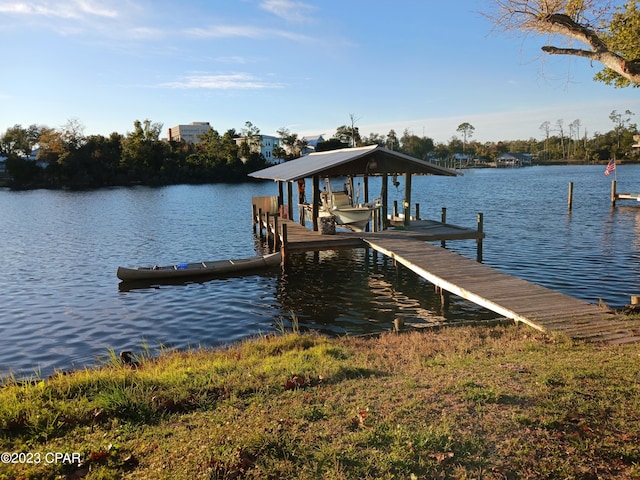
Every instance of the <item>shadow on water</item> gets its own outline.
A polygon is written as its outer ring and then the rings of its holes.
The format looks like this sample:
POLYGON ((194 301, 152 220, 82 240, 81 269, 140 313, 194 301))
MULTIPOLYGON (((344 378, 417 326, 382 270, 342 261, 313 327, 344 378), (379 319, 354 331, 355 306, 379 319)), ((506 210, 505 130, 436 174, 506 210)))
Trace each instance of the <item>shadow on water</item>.
POLYGON ((311 252, 291 255, 289 263, 278 284, 276 296, 284 312, 295 314, 301 328, 307 328, 334 335, 347 334, 369 334, 394 329, 394 320, 401 320, 405 325, 414 324, 426 326, 473 320, 494 319, 497 315, 457 297, 452 297, 447 310, 442 307, 440 295, 435 292, 434 286, 401 265, 395 265, 389 258, 370 249, 311 252))

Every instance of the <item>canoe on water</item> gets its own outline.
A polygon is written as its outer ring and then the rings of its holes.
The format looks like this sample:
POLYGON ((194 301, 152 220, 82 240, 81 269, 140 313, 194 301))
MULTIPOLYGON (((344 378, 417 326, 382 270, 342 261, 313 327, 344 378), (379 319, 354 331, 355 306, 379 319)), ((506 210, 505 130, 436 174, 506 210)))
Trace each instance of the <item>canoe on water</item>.
POLYGON ((278 265, 281 261, 281 253, 277 252, 272 254, 248 258, 228 260, 222 260, 192 263, 182 263, 166 266, 158 266, 131 268, 118 267, 117 272, 117 277, 124 281, 154 280, 208 276, 213 277, 217 275, 223 275, 232 274, 238 272, 260 269, 278 265))

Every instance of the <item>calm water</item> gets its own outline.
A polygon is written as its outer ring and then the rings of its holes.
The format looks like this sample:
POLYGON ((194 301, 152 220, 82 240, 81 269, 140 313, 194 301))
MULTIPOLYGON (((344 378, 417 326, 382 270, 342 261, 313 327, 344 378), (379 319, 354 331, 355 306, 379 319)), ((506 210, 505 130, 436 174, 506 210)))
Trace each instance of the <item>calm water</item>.
MULTIPOLYGON (((0 191, 0 256, 5 271, 0 280, 0 376, 13 372, 19 377, 94 364, 109 348, 139 350, 142 344, 182 348, 225 344, 257 333, 274 331, 274 326, 296 314, 302 326, 336 334, 389 330, 395 317, 414 322, 496 317, 492 314, 461 300, 454 301, 449 312, 442 312, 431 286, 404 269, 397 270, 383 257, 360 251, 325 252, 293 256, 290 268, 284 274, 277 269, 258 275, 129 290, 120 289, 115 273, 117 265, 159 264, 251 256, 263 251, 250 230, 250 197, 276 194, 274 183, 261 184, 120 188, 88 192, 33 191, 21 192, 0 191)), ((604 166, 592 167, 538 167, 508 170, 470 170, 461 177, 416 177, 413 182, 414 202, 420 202, 421 216, 439 219, 442 206, 446 206, 450 223, 474 227, 477 212, 485 213, 484 263, 591 302, 604 301, 615 306, 628 303, 629 295, 640 293, 640 206, 628 201, 612 210, 609 202, 610 180, 603 175, 604 166), (574 182, 574 209, 569 214, 566 205, 569 180, 574 182)), ((640 191, 640 166, 618 167, 618 191, 640 191)), ((475 241, 448 242, 448 247, 475 259, 475 241)), ((392 189, 390 201, 403 198, 403 185, 392 189)), ((371 181, 372 197, 379 191, 379 182, 371 181)))

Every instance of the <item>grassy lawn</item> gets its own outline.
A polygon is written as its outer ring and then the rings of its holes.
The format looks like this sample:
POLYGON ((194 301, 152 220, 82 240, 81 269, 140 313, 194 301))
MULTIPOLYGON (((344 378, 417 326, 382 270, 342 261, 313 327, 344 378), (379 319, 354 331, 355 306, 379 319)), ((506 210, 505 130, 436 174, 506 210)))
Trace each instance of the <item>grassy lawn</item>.
POLYGON ((610 346, 576 343, 561 337, 550 337, 522 326, 446 328, 438 331, 386 334, 376 338, 337 338, 292 334, 257 338, 222 350, 167 353, 155 359, 142 355, 135 367, 122 365, 115 359, 104 367, 22 384, 9 380, 0 390, 0 452, 19 452, 0 465, 0 478, 141 479, 551 479, 640 478, 640 345, 610 346))

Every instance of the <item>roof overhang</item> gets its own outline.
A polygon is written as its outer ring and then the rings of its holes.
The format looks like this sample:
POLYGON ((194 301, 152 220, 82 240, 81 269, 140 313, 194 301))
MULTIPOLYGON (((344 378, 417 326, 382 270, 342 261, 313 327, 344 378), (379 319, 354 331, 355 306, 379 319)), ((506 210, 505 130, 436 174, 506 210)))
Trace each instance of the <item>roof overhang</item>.
POLYGON ((324 152, 317 152, 254 172, 248 175, 257 178, 288 182, 317 175, 330 177, 352 175, 364 175, 371 176, 387 174, 427 174, 434 175, 455 176, 459 174, 454 170, 446 168, 394 151, 374 145, 365 147, 343 149, 324 152))

